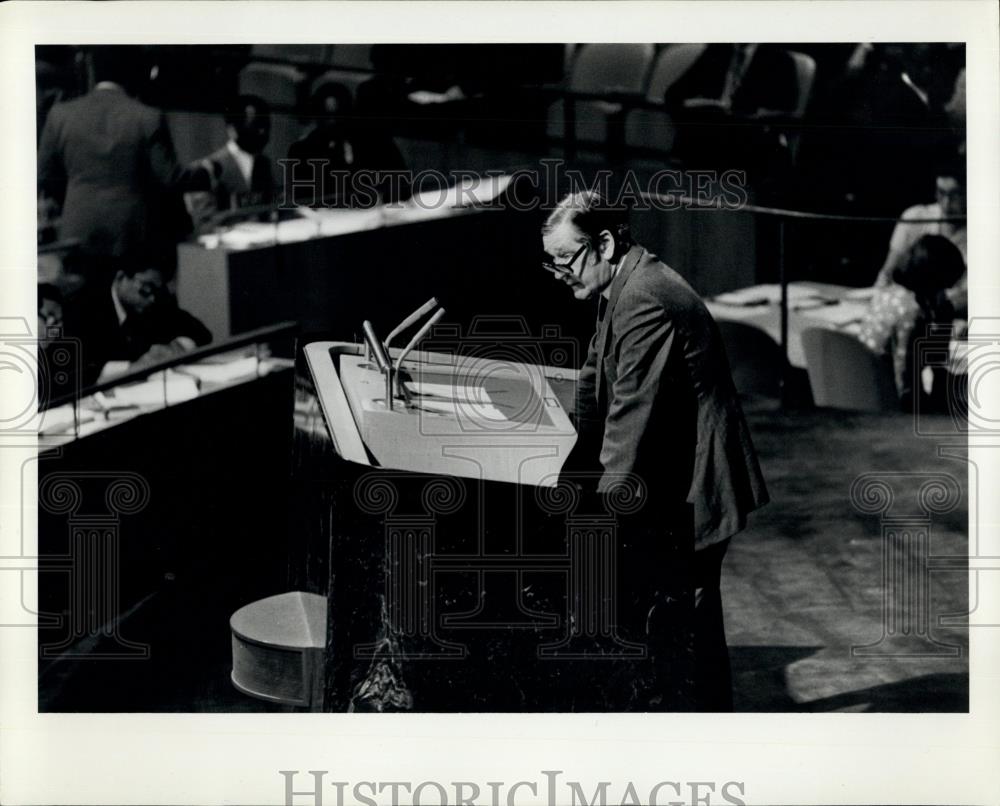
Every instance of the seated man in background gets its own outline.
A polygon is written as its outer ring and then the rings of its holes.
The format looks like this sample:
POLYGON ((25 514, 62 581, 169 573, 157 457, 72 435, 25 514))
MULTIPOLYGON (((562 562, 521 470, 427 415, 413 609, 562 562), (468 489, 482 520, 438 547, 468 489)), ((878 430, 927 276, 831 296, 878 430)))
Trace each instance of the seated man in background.
POLYGON ((169 255, 134 253, 120 258, 110 287, 88 289, 71 305, 69 335, 78 337, 81 342, 84 385, 95 384, 108 361, 124 361, 134 365, 161 361, 210 342, 212 335, 199 320, 179 308, 168 287, 175 268, 169 255))
POLYGON ((912 358, 914 340, 925 335, 929 325, 951 325, 956 318, 952 294, 956 285, 966 276, 966 266, 961 252, 954 242, 942 235, 928 234, 921 237, 900 257, 889 281, 878 287, 859 330, 858 339, 876 354, 891 354, 897 391, 906 406, 911 401, 914 391, 912 358))
POLYGON ((289 162, 284 165, 283 185, 285 189, 285 198, 306 206, 369 207, 381 202, 392 203, 404 200, 409 196, 409 184, 402 172, 407 167, 393 139, 364 117, 352 113, 352 98, 348 89, 341 84, 326 84, 317 91, 311 102, 314 125, 303 137, 291 145, 288 155, 289 162), (364 182, 355 180, 360 172, 369 172, 364 182), (391 172, 399 175, 394 182, 391 172))
POLYGON ((270 107, 263 99, 252 95, 241 95, 226 109, 225 118, 229 140, 225 145, 200 162, 211 165, 214 188, 210 191, 185 194, 185 203, 196 230, 205 230, 218 213, 239 208, 272 204, 274 197, 274 180, 270 159, 262 153, 270 138, 270 107))
MULTIPOLYGON (((967 233, 965 220, 948 222, 934 220, 952 218, 963 219, 966 213, 965 188, 965 168, 962 160, 957 158, 938 167, 935 180, 936 200, 932 204, 911 206, 903 212, 891 236, 888 253, 875 282, 875 288, 885 288, 893 282, 894 272, 905 264, 914 245, 925 235, 943 236, 959 250, 963 263, 967 258, 967 233)), ((965 272, 948 290, 948 296, 959 318, 967 318, 967 276, 965 272)))

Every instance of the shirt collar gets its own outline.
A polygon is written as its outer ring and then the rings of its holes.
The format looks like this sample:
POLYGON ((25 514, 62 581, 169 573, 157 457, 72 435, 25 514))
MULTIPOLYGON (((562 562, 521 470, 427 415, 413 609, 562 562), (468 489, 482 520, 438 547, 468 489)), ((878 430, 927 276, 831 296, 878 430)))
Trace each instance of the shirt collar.
POLYGON ((236 162, 247 184, 250 184, 252 173, 254 160, 254 156, 240 148, 234 140, 230 139, 225 146, 236 162))
POLYGON ((613 265, 611 277, 607 285, 601 293, 601 294, 605 299, 609 299, 614 281, 620 270, 624 262, 625 255, 621 255, 623 256, 613 265))
POLYGON ((117 293, 116 285, 113 283, 111 287, 111 294, 118 320, 119 325, 122 325, 127 317, 127 313, 121 303, 117 293))

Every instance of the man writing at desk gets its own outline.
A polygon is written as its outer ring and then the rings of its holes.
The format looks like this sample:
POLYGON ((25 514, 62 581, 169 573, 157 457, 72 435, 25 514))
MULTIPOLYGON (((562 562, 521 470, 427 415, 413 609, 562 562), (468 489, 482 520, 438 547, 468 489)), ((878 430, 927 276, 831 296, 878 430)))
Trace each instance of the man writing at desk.
POLYGON ((678 663, 678 642, 692 647, 694 701, 680 705, 706 711, 732 710, 731 678, 719 587, 722 561, 731 537, 745 526, 748 513, 768 502, 766 489, 733 384, 718 329, 701 300, 680 276, 632 241, 626 212, 608 206, 596 192, 570 194, 552 212, 542 230, 547 268, 569 286, 578 301, 598 297, 599 320, 577 388, 578 442, 563 471, 593 470, 597 493, 608 492, 626 473, 638 477, 644 490, 643 524, 622 546, 621 565, 644 578, 624 579, 631 601, 632 622, 645 619, 645 639, 653 657, 656 688, 645 707, 670 706, 664 687, 675 673, 665 672, 678 663))
POLYGON ((85 292, 83 297, 77 300, 71 312, 71 334, 80 337, 84 372, 84 386, 96 382, 105 364, 110 361, 126 361, 133 364, 152 363, 163 360, 211 342, 211 333, 198 319, 178 307, 168 285, 174 274, 174 267, 169 256, 132 253, 122 258, 117 265, 111 285, 85 292))

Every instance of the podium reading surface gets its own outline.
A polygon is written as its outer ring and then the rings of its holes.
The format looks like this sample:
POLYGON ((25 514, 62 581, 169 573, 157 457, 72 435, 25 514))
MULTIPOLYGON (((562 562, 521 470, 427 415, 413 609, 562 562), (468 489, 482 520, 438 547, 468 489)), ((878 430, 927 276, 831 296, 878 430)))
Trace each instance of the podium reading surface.
POLYGON ((345 458, 353 459, 387 468, 537 486, 555 486, 560 468, 576 441, 576 433, 553 386, 573 371, 438 353, 414 353, 414 360, 403 361, 400 383, 405 399, 394 400, 392 409, 387 406, 385 376, 361 355, 359 345, 321 341, 305 347, 328 425, 345 458))

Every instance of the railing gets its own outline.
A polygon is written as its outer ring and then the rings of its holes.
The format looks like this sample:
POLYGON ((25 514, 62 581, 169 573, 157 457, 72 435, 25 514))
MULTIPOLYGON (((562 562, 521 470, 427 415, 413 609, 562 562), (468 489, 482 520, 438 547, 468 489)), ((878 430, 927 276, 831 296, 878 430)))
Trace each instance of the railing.
MULTIPOLYGON (((176 355, 170 358, 141 366, 116 375, 109 379, 85 386, 80 389, 54 398, 40 405, 39 410, 43 411, 127 384, 146 380, 152 375, 179 366, 196 363, 207 358, 253 344, 260 345, 261 343, 295 335, 298 329, 298 322, 287 321, 246 332, 222 341, 176 355)), ((167 379, 164 373, 164 384, 167 379)))

